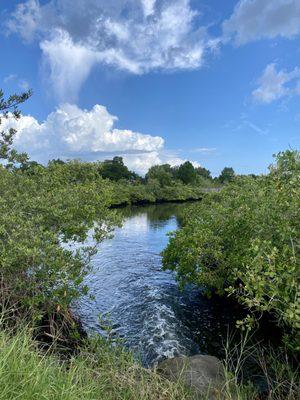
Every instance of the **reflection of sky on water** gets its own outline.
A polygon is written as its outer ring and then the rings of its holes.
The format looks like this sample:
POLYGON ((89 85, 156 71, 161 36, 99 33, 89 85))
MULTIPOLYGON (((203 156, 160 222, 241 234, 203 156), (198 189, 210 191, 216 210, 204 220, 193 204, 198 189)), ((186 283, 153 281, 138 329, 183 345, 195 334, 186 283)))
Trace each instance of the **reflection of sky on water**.
POLYGON ((143 360, 146 365, 165 357, 170 357, 180 354, 190 354, 201 351, 207 352, 210 346, 220 347, 222 327, 231 316, 224 313, 224 305, 215 304, 202 296, 199 291, 191 288, 180 293, 173 273, 166 271, 162 271, 160 254, 168 242, 167 233, 178 228, 177 218, 187 205, 161 205, 142 207, 135 207, 118 211, 124 216, 124 222, 122 228, 117 228, 113 239, 105 241, 99 245, 99 251, 93 259, 93 269, 84 282, 90 287, 90 293, 94 298, 84 298, 76 307, 76 311, 80 316, 84 325, 87 329, 103 332, 98 314, 109 315, 114 334, 124 339, 125 344, 141 355, 143 360))

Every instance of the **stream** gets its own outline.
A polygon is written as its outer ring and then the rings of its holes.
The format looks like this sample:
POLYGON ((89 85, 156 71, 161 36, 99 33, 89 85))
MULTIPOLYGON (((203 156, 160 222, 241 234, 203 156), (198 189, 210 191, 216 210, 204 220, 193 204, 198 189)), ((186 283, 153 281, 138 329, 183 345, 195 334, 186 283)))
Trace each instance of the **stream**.
POLYGON ((92 269, 84 282, 90 289, 90 295, 83 298, 75 306, 75 312, 80 318, 85 329, 89 332, 95 331, 105 335, 104 323, 109 323, 112 335, 119 338, 139 357, 145 366, 150 366, 165 358, 181 355, 192 355, 198 353, 222 356, 222 350, 230 327, 234 326, 236 315, 224 299, 215 298, 209 299, 202 294, 202 290, 189 286, 183 292, 179 289, 173 272, 162 270, 161 252, 168 243, 168 232, 179 228, 182 212, 191 204, 187 203, 177 204, 168 203, 148 206, 133 206, 118 210, 123 216, 123 226, 115 230, 113 239, 107 239, 99 245, 99 250, 92 262, 92 269))

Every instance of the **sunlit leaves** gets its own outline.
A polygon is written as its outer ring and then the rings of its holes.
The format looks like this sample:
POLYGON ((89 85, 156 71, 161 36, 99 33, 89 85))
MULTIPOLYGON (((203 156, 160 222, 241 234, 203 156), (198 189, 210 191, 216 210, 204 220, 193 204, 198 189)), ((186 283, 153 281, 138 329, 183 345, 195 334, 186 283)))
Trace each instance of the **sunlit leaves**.
POLYGON ((300 268, 299 261, 300 245, 299 241, 300 229, 300 152, 290 150, 277 154, 275 165, 271 165, 269 175, 255 178, 249 177, 236 178, 234 182, 223 189, 220 193, 208 196, 186 216, 185 223, 182 229, 172 235, 170 242, 164 253, 164 266, 177 272, 180 283, 191 282, 222 294, 233 295, 242 303, 254 311, 273 313, 279 324, 299 332, 300 322, 300 268))

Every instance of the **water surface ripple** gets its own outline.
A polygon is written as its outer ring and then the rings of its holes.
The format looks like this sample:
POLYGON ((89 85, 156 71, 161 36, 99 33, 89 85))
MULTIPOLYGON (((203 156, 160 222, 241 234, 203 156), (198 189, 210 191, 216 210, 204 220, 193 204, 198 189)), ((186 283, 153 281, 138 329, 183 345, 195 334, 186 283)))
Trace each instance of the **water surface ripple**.
POLYGON ((84 297, 75 307, 75 311, 80 317, 85 329, 103 333, 103 326, 99 319, 99 314, 109 317, 113 333, 124 340, 124 344, 140 356, 144 365, 149 366, 164 358, 179 355, 201 353, 218 354, 225 336, 227 327, 233 318, 232 312, 224 302, 215 299, 209 300, 201 294, 201 290, 190 287, 180 292, 172 272, 162 270, 160 253, 168 243, 167 233, 176 229, 180 222, 180 215, 188 204, 165 204, 140 207, 133 207, 118 211, 124 215, 124 225, 115 231, 114 238, 100 243, 98 253, 93 259, 93 269, 84 281, 89 286, 92 297, 84 297))

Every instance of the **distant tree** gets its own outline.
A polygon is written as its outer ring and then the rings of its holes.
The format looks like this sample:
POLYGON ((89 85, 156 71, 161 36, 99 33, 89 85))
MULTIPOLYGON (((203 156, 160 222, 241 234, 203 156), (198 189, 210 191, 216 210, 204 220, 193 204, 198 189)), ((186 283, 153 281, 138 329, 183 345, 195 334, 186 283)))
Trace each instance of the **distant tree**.
POLYGON ((102 177, 110 179, 114 181, 118 181, 122 179, 130 180, 133 176, 133 173, 124 165, 123 158, 118 156, 117 156, 110 160, 105 160, 101 166, 99 172, 102 177))
POLYGON ((7 169, 11 169, 17 164, 22 164, 28 162, 28 157, 26 153, 20 153, 12 148, 13 141, 17 131, 13 128, 6 130, 1 130, 1 125, 3 120, 12 118, 18 120, 21 116, 18 106, 26 101, 32 95, 32 91, 27 91, 20 95, 15 94, 10 96, 6 99, 4 98, 4 94, 2 90, 0 90, 0 159, 4 160, 5 165, 7 169))
POLYGON ((59 158, 57 159, 53 159, 49 161, 48 165, 53 164, 57 164, 64 165, 65 163, 64 161, 59 158))
POLYGON ((156 165, 151 167, 148 171, 145 177, 148 182, 151 179, 156 179, 162 187, 163 186, 170 186, 172 182, 173 178, 172 167, 168 164, 164 164, 162 165, 156 165))
POLYGON ((143 178, 135 172, 134 171, 130 171, 131 175, 130 177, 130 181, 134 182, 135 183, 144 183, 145 181, 145 179, 143 178))
POLYGON ((218 179, 221 183, 225 183, 233 181, 235 177, 235 173, 233 169, 234 168, 229 167, 225 167, 222 171, 218 178, 218 179))
POLYGON ((186 162, 180 165, 178 169, 176 174, 178 179, 179 179, 185 184, 190 184, 195 182, 197 178, 197 174, 195 169, 191 162, 187 161, 186 162))
POLYGON ((194 170, 196 170, 197 175, 206 179, 212 179, 211 172, 207 169, 203 167, 198 167, 194 170))
POLYGON ((39 171, 45 167, 35 161, 26 161, 21 164, 20 169, 22 172, 26 172, 27 175, 33 175, 38 171, 39 171))

